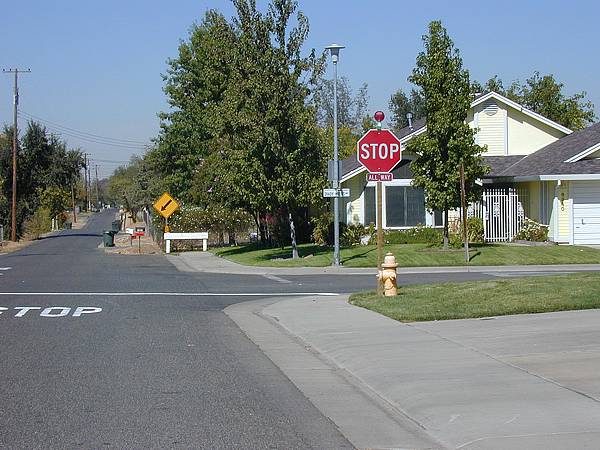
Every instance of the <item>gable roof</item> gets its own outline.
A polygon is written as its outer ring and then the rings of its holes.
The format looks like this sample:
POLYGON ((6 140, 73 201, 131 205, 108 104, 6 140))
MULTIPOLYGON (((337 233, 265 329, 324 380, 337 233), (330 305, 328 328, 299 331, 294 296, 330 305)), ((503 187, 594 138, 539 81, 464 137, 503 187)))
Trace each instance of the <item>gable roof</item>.
POLYGON ((600 122, 575 132, 556 141, 529 155, 500 171, 486 176, 507 177, 523 177, 561 175, 594 174, 600 174, 600 159, 591 159, 587 160, 576 157, 600 145, 600 122))
POLYGON ((566 134, 572 134, 572 130, 533 111, 506 97, 494 91, 490 91, 490 92, 477 96, 471 104, 471 108, 472 108, 492 98, 505 104, 541 122, 566 134))
MULTIPOLYGON (((494 91, 489 92, 477 95, 471 104, 471 108, 483 103, 490 99, 494 99, 507 105, 569 136, 573 131, 521 105, 494 91)), ((523 159, 523 156, 514 157, 501 156, 503 157, 484 157, 485 161, 492 169, 491 173, 487 175, 487 178, 497 176, 507 168, 505 164, 513 165, 519 160, 523 159), (495 158, 502 158, 502 161, 495 158)), ((414 121, 412 127, 405 127, 395 132, 402 144, 406 143, 412 138, 426 131, 426 119, 422 118, 414 121)), ((341 181, 345 181, 366 169, 358 162, 355 153, 349 157, 341 161, 341 181)), ((595 147, 594 151, 600 149, 595 147)))

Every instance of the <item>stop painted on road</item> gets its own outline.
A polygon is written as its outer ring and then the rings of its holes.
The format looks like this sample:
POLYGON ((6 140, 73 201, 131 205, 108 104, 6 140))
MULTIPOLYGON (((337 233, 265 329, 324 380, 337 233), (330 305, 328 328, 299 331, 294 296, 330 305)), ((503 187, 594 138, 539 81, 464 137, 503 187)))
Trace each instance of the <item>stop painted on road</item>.
MULTIPOLYGON (((30 316, 34 314, 33 311, 38 312, 40 317, 50 318, 69 317, 81 317, 85 315, 98 313, 102 311, 101 307, 82 306, 74 308, 58 306, 45 307, 37 306, 16 306, 12 310, 17 312, 12 317, 22 318, 20 317, 30 316)), ((11 310, 10 308, 4 307, 0 307, 0 315, 9 315, 4 313, 11 310)))

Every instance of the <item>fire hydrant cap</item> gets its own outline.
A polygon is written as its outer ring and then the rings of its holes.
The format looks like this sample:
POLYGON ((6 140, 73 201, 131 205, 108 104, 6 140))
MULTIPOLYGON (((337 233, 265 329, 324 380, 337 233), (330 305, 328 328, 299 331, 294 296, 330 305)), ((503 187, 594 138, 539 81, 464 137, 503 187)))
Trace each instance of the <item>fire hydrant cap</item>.
POLYGON ((384 268, 395 268, 399 265, 396 262, 395 256, 390 252, 389 252, 385 255, 384 260, 382 266, 384 268))

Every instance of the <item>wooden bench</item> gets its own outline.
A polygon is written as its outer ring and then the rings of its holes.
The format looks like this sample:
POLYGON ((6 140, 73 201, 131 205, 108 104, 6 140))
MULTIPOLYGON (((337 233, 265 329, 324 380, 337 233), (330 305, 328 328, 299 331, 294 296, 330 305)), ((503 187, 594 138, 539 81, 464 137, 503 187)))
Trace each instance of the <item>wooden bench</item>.
POLYGON ((207 251, 208 243, 208 232, 181 233, 170 233, 164 233, 164 239, 166 243, 166 254, 170 253, 170 244, 171 240, 203 240, 203 251, 207 251))

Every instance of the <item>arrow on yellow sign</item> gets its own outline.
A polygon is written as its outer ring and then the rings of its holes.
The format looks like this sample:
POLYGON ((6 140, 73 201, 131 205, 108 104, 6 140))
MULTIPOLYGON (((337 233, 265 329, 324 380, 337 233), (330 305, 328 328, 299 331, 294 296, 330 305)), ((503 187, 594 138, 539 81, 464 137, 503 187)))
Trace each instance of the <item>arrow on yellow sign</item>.
POLYGON ((165 192, 159 199, 154 202, 153 206, 163 217, 168 218, 179 208, 179 204, 169 193, 165 192))

